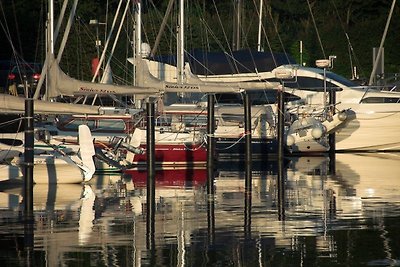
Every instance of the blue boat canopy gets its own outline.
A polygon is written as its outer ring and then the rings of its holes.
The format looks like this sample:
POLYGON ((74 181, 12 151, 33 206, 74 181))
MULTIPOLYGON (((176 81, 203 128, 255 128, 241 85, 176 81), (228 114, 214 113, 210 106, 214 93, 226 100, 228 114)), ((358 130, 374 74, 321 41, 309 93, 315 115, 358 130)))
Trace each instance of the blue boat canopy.
MULTIPOLYGON (((281 65, 288 64, 296 64, 295 60, 290 55, 283 53, 260 52, 255 50, 245 49, 234 51, 230 54, 225 52, 209 52, 197 49, 190 52, 185 52, 185 62, 189 62, 192 73, 196 75, 212 75, 235 74, 243 73, 266 72, 272 71, 272 70, 281 65)), ((155 56, 148 59, 176 66, 177 64, 177 59, 176 55, 163 55, 159 56, 155 56)))

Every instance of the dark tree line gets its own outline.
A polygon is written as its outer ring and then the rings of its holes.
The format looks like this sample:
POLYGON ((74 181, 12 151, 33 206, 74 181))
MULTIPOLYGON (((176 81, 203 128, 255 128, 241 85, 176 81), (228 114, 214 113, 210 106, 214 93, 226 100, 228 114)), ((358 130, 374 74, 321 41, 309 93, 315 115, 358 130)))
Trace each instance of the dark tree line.
MULTIPOLYGON (((351 73, 350 65, 356 65, 361 75, 368 78, 372 68, 372 49, 380 44, 392 1, 386 0, 331 0, 327 1, 307 0, 276 1, 264 0, 262 37, 261 46, 266 51, 287 52, 293 56, 296 60, 300 60, 299 46, 301 40, 303 44, 302 60, 309 66, 314 66, 315 60, 333 55, 337 57, 334 64, 334 71, 349 77, 351 73)), ((1 36, 0 41, 0 59, 8 59, 17 56, 27 61, 43 62, 45 55, 46 25, 48 0, 1 0, 0 7, 1 36)), ((233 42, 236 31, 234 20, 238 0, 188 0, 185 6, 185 46, 187 50, 198 49, 213 51, 229 51, 234 47, 233 42)), ((90 60, 96 55, 95 38, 95 28, 89 24, 90 19, 98 19, 111 25, 119 0, 83 0, 79 3, 76 17, 62 61, 63 69, 73 76, 79 78, 90 78, 90 60)), ((241 0, 240 47, 256 49, 258 34, 258 18, 259 0, 241 0)), ((143 0, 142 33, 143 41, 147 42, 153 47, 169 1, 165 0, 143 0)), ((400 73, 399 37, 397 33, 400 25, 399 7, 396 6, 385 43, 385 73, 400 73)), ((167 54, 176 52, 176 32, 178 0, 176 0, 157 49, 157 54, 167 54)), ((132 56, 133 28, 133 18, 130 15, 125 23, 115 55, 121 66, 130 66, 126 62, 126 56, 132 56)), ((64 1, 54 0, 55 12, 57 15, 64 1)), ((99 27, 99 35, 104 41, 106 27, 99 27)), ((132 15, 133 11, 131 7, 128 14, 132 15)))

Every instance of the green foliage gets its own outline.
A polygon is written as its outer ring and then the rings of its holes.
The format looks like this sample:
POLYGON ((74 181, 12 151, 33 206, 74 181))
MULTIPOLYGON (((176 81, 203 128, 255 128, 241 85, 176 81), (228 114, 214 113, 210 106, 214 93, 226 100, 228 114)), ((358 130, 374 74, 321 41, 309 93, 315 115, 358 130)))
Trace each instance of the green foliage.
MULTIPOLYGON (((372 69, 372 48, 379 46, 392 1, 388 0, 379 1, 365 0, 336 0, 326 1, 306 0, 278 1, 264 0, 262 39, 262 46, 265 51, 288 52, 299 62, 299 40, 303 40, 303 62, 312 67, 316 59, 336 55, 334 72, 350 77, 350 61, 358 67, 366 78, 372 69)), ((212 51, 231 51, 235 25, 233 25, 235 8, 232 0, 186 0, 185 27, 185 50, 200 49, 212 51)), ((9 0, 10 4, 1 3, 1 7, 5 14, 1 21, 10 30, 10 39, 3 30, 0 40, 0 57, 7 60, 12 54, 10 42, 13 44, 18 54, 30 61, 43 61, 45 45, 44 28, 48 1, 33 0, 29 1, 19 0, 9 0)), ((62 61, 62 67, 71 75, 78 78, 90 79, 90 61, 96 55, 95 38, 95 28, 89 24, 90 19, 97 19, 102 22, 108 21, 108 28, 99 27, 99 33, 104 45, 104 37, 112 22, 119 0, 87 0, 79 2, 76 19, 70 33, 62 61)), ((169 1, 164 0, 148 0, 143 2, 142 30, 143 40, 153 47, 169 1)), ((258 33, 258 1, 242 1, 241 44, 244 48, 256 48, 258 33)), ((396 8, 385 43, 385 59, 387 72, 400 72, 400 52, 397 48, 398 40, 397 33, 400 27, 399 8, 396 8)), ((176 34, 178 5, 179 1, 175 1, 171 14, 167 21, 167 26, 162 33, 157 54, 168 54, 176 52, 176 34)), ((121 43, 116 47, 115 56, 120 64, 126 64, 126 57, 132 56, 133 18, 130 17, 121 34, 121 43)), ((58 14, 64 1, 55 1, 55 13, 58 14)), ((133 11, 131 7, 128 13, 131 17, 133 11)), ((60 36, 65 28, 65 24, 61 31, 60 36)), ((60 44, 60 37, 56 44, 60 44)))

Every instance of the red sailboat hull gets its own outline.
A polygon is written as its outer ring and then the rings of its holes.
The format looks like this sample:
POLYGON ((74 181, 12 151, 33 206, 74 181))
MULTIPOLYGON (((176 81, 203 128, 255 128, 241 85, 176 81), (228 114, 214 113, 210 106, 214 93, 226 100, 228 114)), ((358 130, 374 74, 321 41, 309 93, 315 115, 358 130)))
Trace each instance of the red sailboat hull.
MULTIPOLYGON (((207 152, 206 148, 202 146, 182 144, 156 144, 155 149, 155 163, 157 167, 160 166, 172 168, 176 168, 186 166, 206 166, 207 156, 207 152)), ((138 168, 142 169, 146 167, 147 159, 147 153, 135 155, 133 163, 137 164, 138 168)), ((146 145, 140 145, 145 151, 146 149, 146 145)))

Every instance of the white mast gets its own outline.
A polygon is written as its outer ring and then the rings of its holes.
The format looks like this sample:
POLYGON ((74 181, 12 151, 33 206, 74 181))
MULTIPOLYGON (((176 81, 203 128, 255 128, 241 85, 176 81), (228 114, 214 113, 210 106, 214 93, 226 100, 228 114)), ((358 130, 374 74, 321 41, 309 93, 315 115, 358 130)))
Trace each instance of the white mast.
POLYGON ((259 18, 258 34, 257 51, 261 52, 261 41, 262 25, 262 20, 263 4, 263 0, 260 0, 259 18))
POLYGON ((141 14, 141 1, 137 1, 136 5, 135 14, 136 25, 135 28, 135 45, 136 43, 135 50, 136 48, 135 53, 138 58, 139 57, 141 56, 141 42, 142 44, 141 35, 141 25, 142 21, 141 14))
POLYGON ((50 26, 50 41, 49 39, 50 45, 50 53, 53 54, 54 54, 54 7, 53 0, 49 0, 49 8, 50 26))
POLYGON ((105 45, 100 58, 99 63, 96 68, 95 73, 93 76, 92 81, 93 82, 95 81, 96 77, 99 73, 100 68, 102 64, 103 63, 106 55, 106 51, 109 45, 113 32, 121 7, 123 1, 121 0, 118 5, 115 17, 114 18, 111 28, 111 29, 106 40, 105 45))
MULTIPOLYGON (((141 1, 139 0, 134 5, 135 16, 134 31, 134 39, 135 37, 134 44, 134 58, 138 59, 138 57, 142 57, 141 52, 141 46, 142 42, 141 35, 141 26, 142 20, 141 13, 141 1)), ((134 75, 134 85, 138 85, 137 78, 137 68, 135 64, 134 65, 133 71, 134 75)), ((141 101, 137 99, 135 95, 133 95, 133 103, 134 101, 136 107, 140 107, 141 105, 141 101)))
POLYGON ((178 37, 177 46, 177 82, 181 84, 183 83, 184 65, 184 38, 183 34, 184 30, 184 0, 180 0, 179 3, 179 13, 177 29, 177 39, 178 37))

